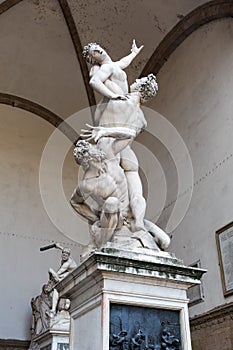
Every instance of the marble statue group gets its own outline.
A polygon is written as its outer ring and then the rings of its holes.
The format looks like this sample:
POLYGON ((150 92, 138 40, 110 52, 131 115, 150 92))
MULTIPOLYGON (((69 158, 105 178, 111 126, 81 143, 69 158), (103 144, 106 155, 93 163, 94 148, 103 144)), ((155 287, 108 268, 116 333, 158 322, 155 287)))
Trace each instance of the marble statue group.
POLYGON ((139 166, 137 158, 131 147, 132 143, 136 136, 146 128, 147 123, 140 106, 156 95, 158 88, 156 77, 152 74, 137 80, 128 88, 127 76, 124 70, 140 52, 144 46, 138 48, 134 39, 130 54, 115 62, 110 57, 104 49, 94 42, 84 46, 83 56, 91 66, 90 73, 90 86, 103 97, 95 110, 93 126, 87 124, 88 129, 82 129, 82 139, 78 141, 74 150, 74 157, 77 163, 82 166, 84 173, 83 179, 79 183, 72 195, 70 202, 74 209, 88 221, 91 235, 91 241, 83 255, 85 257, 95 250, 111 243, 118 247, 126 247, 137 248, 141 247, 158 250, 168 248, 170 241, 169 236, 161 229, 153 223, 145 219, 146 202, 143 196, 142 184, 138 171, 139 166))
MULTIPOLYGON (((139 173, 138 159, 132 147, 135 138, 148 126, 141 105, 157 95, 158 87, 156 78, 153 74, 137 79, 129 88, 126 74, 124 70, 140 52, 144 46, 138 48, 134 39, 130 54, 117 61, 113 61, 104 49, 96 43, 90 43, 84 47, 83 56, 90 65, 90 84, 94 91, 103 96, 95 110, 93 125, 86 124, 74 148, 74 157, 76 162, 82 169, 82 176, 71 197, 70 202, 73 209, 89 223, 90 241, 81 254, 81 267, 77 267, 69 249, 56 242, 40 249, 42 251, 57 247, 61 252, 61 264, 57 270, 50 268, 48 282, 43 285, 41 293, 31 300, 32 318, 30 350, 39 350, 42 343, 50 336, 54 343, 63 334, 65 343, 58 343, 68 350, 71 319, 69 311, 71 306, 73 329, 70 340, 74 335, 74 329, 81 344, 85 342, 82 338, 89 331, 83 323, 82 319, 96 323, 95 318, 108 320, 106 315, 110 312, 110 319, 120 318, 119 327, 115 321, 109 337, 109 349, 123 349, 156 348, 157 342, 160 349, 180 349, 180 340, 179 329, 174 332, 170 322, 164 321, 162 317, 172 318, 173 325, 177 326, 178 308, 175 313, 173 309, 180 299, 180 290, 184 291, 184 285, 190 286, 194 280, 193 268, 184 267, 180 261, 165 251, 171 242, 169 236, 153 222, 145 218, 146 208, 146 201, 143 195, 143 188, 139 173), (124 328, 119 311, 123 304, 121 299, 115 310, 107 307, 106 300, 111 300, 112 295, 127 297, 130 302, 122 312, 125 318, 124 326, 131 322, 126 313, 131 316, 132 299, 143 310, 142 305, 151 305, 151 300, 157 300, 155 306, 163 300, 164 309, 160 316, 155 309, 156 330, 150 321, 152 316, 147 320, 142 312, 142 329, 136 318, 134 329, 131 324, 124 328), (136 300, 132 288, 137 285, 136 298, 140 295, 147 301, 136 300), (103 292, 105 296, 101 302, 101 307, 95 302, 103 292), (128 274, 124 277, 120 276, 119 267, 128 274), (151 291, 147 295, 145 280, 151 291), (166 300, 166 288, 169 288, 169 298, 166 300), (145 332, 144 326, 148 326, 151 333, 145 332), (138 270, 138 264, 134 262, 140 261, 140 274, 138 270), (118 291, 117 278, 122 290, 118 291), (158 284, 163 280, 161 292, 158 284), (154 286, 151 280, 152 276, 156 282, 154 286), (148 338, 153 344, 148 347, 148 338), (105 270, 110 274, 105 278, 105 270), (179 281, 182 285, 179 291, 178 285, 179 281), (182 265, 186 270, 183 275, 182 265), (187 279, 190 273, 191 282, 187 279), (171 307, 172 315, 168 313, 171 307), (104 279, 108 281, 105 286, 104 279)), ((103 335, 101 322, 93 327, 92 331, 96 332, 95 327, 103 335)), ((180 310, 184 310, 184 304, 188 302, 186 296, 180 303, 180 310)), ((85 349, 90 349, 88 340, 85 349)), ((183 322, 189 318, 182 316, 183 322)), ((139 315, 135 308, 135 315, 139 315)))

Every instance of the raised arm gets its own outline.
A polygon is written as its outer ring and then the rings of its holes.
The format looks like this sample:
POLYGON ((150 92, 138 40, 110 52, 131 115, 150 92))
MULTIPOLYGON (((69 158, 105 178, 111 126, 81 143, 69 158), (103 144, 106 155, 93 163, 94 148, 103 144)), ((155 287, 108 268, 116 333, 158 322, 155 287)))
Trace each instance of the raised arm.
POLYGON ((139 54, 143 47, 143 44, 139 49, 137 46, 135 40, 133 40, 131 51, 132 52, 128 55, 124 57, 118 61, 117 62, 121 69, 123 69, 127 68, 135 57, 139 54))
POLYGON ((108 98, 109 99, 115 99, 126 100, 127 98, 123 95, 116 94, 111 91, 104 83, 111 75, 113 69, 111 64, 103 64, 99 69, 95 71, 91 78, 89 83, 94 90, 99 93, 103 96, 108 98))

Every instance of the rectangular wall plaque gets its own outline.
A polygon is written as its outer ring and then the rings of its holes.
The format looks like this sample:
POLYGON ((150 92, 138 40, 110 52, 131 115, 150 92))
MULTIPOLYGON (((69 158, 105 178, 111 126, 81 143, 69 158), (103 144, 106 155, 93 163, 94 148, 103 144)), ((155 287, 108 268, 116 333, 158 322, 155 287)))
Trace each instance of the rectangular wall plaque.
POLYGON ((181 344, 180 321, 180 312, 175 310, 171 310, 136 306, 120 304, 111 304, 110 309, 110 350, 138 350, 149 349, 153 350, 168 349, 181 350, 182 348, 181 344))
POLYGON ((226 297, 227 296, 233 294, 233 222, 232 222, 216 232, 216 238, 219 258, 221 275, 223 287, 224 296, 226 297))

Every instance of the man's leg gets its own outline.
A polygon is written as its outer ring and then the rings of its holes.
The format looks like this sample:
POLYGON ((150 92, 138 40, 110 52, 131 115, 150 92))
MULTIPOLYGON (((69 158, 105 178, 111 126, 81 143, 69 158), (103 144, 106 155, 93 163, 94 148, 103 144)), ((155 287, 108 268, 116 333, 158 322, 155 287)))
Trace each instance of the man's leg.
POLYGON ((51 314, 54 315, 56 314, 56 311, 59 298, 59 294, 57 290, 55 289, 53 289, 52 296, 52 303, 51 314))
POLYGON ((111 240, 113 235, 116 228, 119 228, 119 221, 120 213, 119 215, 120 209, 120 204, 119 200, 115 197, 111 197, 107 198, 103 206, 100 218, 100 222, 93 224, 91 229, 94 236, 94 239, 96 243, 97 247, 100 247, 111 240))
POLYGON ((156 243, 158 243, 159 247, 163 250, 167 249, 170 243, 170 237, 160 228, 149 220, 144 220, 145 226, 145 227, 147 230, 153 237, 156 243))
POLYGON ((134 224, 133 231, 136 231, 145 230, 144 223, 144 219, 146 208, 146 202, 142 194, 142 187, 140 178, 137 171, 126 171, 125 174, 127 179, 128 185, 130 204, 132 212, 134 219, 134 224))
POLYGON ((143 219, 144 219, 146 208, 146 202, 143 196, 143 192, 142 187, 141 180, 138 173, 138 161, 136 156, 132 149, 128 145, 121 153, 121 166, 125 171, 125 175, 127 179, 128 188, 129 194, 129 198, 131 210, 134 218, 134 226, 132 229, 135 231, 145 230, 143 219))

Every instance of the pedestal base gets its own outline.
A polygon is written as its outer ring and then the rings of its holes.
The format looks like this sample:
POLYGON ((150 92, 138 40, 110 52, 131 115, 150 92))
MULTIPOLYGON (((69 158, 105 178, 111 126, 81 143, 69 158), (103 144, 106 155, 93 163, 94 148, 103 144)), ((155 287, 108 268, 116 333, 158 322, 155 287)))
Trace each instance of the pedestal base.
POLYGON ((71 319, 70 350, 90 350, 151 349, 176 349, 191 350, 189 323, 186 291, 191 285, 200 283, 200 278, 204 270, 184 266, 182 262, 169 253, 157 252, 142 248, 137 249, 133 251, 117 250, 112 247, 107 247, 100 252, 96 252, 84 262, 66 278, 57 285, 60 295, 71 299, 71 319))
POLYGON ((40 350, 69 350, 69 332, 58 331, 54 330, 48 330, 37 336, 34 340, 39 346, 40 350))

